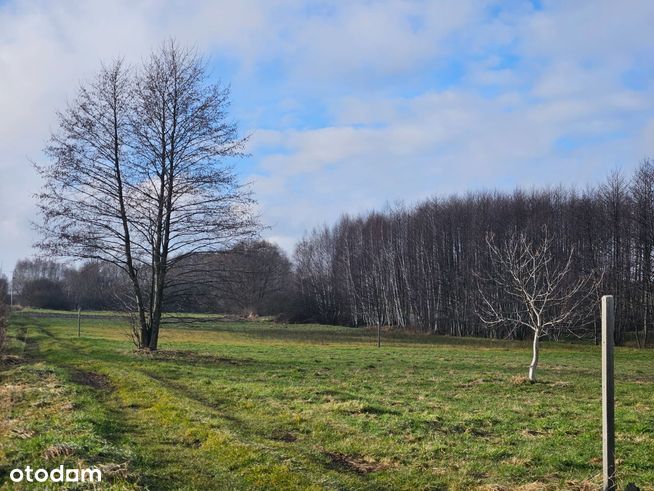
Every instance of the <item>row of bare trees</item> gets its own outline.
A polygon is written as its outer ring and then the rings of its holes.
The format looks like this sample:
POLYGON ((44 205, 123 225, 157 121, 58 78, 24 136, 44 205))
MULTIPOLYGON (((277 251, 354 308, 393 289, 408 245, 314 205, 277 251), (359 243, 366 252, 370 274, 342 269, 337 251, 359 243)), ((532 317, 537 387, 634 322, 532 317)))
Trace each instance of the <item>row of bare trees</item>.
MULTIPOLYGON (((191 298, 207 297, 207 288, 223 288, 222 298, 230 297, 244 311, 262 303, 259 291, 283 291, 283 286, 270 283, 269 278, 283 276, 290 267, 275 253, 258 264, 230 266, 235 245, 256 239, 259 227, 250 190, 240 183, 228 159, 242 156, 245 142, 228 116, 229 89, 211 81, 202 58, 170 39, 137 66, 127 66, 121 59, 104 66, 93 80, 82 84, 76 96, 58 116, 58 124, 45 150, 49 161, 37 166, 44 183, 38 196, 41 215, 39 248, 49 257, 71 258, 118 271, 128 287, 121 289, 125 308, 134 313, 134 336, 140 348, 156 350, 163 311, 175 304, 189 308, 191 298), (240 268, 241 273, 224 276, 223 270, 240 268)), ((511 193, 480 193, 443 200, 435 199, 410 209, 399 207, 360 218, 345 217, 333 227, 315 231, 298 245, 295 257, 296 294, 286 295, 292 317, 355 325, 392 325, 455 335, 527 336, 530 330, 513 322, 490 322, 479 312, 479 305, 493 305, 490 298, 505 302, 502 281, 484 282, 479 278, 496 266, 512 240, 521 240, 526 248, 547 232, 547 264, 566 273, 560 283, 561 291, 574 292, 575 278, 589 278, 595 292, 609 291, 618 297, 616 341, 622 342, 627 331, 633 331, 640 344, 646 344, 652 317, 652 270, 654 199, 654 170, 647 160, 629 181, 614 173, 603 186, 581 192, 561 189, 511 193), (488 240, 491 235, 498 245, 496 251, 488 240)), ((568 321, 551 324, 548 335, 557 338, 572 327, 568 321)), ((37 293, 54 285, 41 281, 37 293)))
POLYGON ((125 292, 129 290, 129 280, 119 269, 110 264, 97 261, 87 261, 77 266, 69 265, 49 259, 39 258, 18 260, 12 275, 12 292, 17 304, 46 309, 76 309, 93 310, 122 309, 125 292))
MULTIPOLYGON (((512 298, 509 283, 503 284, 502 275, 521 260, 525 251, 532 251, 531 261, 548 259, 540 265, 547 274, 547 281, 557 282, 557 295, 566 291, 566 310, 575 314, 548 325, 548 336, 556 340, 569 333, 598 338, 598 319, 576 316, 604 293, 615 294, 618 300, 615 335, 617 343, 623 343, 628 332, 641 346, 647 344, 653 319, 652 255, 654 251, 654 163, 646 159, 629 179, 618 173, 612 173, 602 185, 580 191, 563 187, 507 193, 484 192, 427 201, 410 209, 400 206, 354 218, 345 215, 335 226, 315 230, 300 242, 295 253, 297 288, 300 299, 296 304, 295 318, 350 325, 387 325, 449 335, 524 338, 532 334, 531 322, 490 322, 488 307, 511 310, 525 307, 524 298, 512 298)), ((550 310, 556 299, 550 294, 550 310)), ((565 309, 558 308, 557 319, 565 309)))
MULTIPOLYGON (((288 256, 277 246, 265 241, 246 241, 220 252, 189 255, 171 273, 168 283, 169 290, 162 309, 167 312, 210 312, 231 313, 246 316, 280 314, 285 310, 289 300, 292 269, 288 256)), ((41 258, 18 260, 12 276, 12 288, 16 303, 25 306, 50 309, 124 310, 131 301, 129 277, 119 268, 106 262, 88 261, 76 266, 41 258)), ((0 294, 3 285, 0 277, 0 294)))
POLYGON ((181 312, 217 312, 238 314, 242 316, 275 315, 282 314, 288 305, 292 282, 292 270, 291 263, 284 251, 278 246, 266 241, 258 240, 240 242, 233 247, 218 253, 195 254, 187 257, 182 261, 171 275, 165 310, 181 312))

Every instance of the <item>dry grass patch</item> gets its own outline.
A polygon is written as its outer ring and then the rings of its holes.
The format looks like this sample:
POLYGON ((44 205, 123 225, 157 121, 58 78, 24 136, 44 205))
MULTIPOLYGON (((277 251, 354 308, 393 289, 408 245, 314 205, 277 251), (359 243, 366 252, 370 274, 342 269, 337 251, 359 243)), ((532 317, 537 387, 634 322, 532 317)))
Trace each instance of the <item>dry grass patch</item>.
POLYGON ((70 377, 73 382, 83 385, 91 387, 98 390, 109 391, 113 390, 113 387, 108 377, 98 373, 77 369, 70 370, 70 377))
POLYGON ((461 388, 467 388, 472 387, 483 384, 487 382, 485 379, 481 378, 463 383, 457 384, 456 387, 461 388))
POLYGON ((590 479, 578 481, 571 480, 566 482, 566 489, 569 489, 571 491, 596 491, 602 489, 602 479, 600 475, 597 475, 590 479))
POLYGON ((118 479, 129 480, 131 476, 129 470, 127 461, 123 463, 112 463, 100 464, 96 467, 102 472, 103 478, 110 480, 114 480, 118 479))
POLYGON ((56 444, 49 447, 42 453, 43 457, 47 460, 52 460, 57 458, 70 456, 75 453, 75 448, 71 445, 64 443, 56 444))
POLYGON ((496 484, 484 485, 474 488, 478 491, 548 491, 554 488, 541 482, 533 482, 513 487, 509 487, 502 485, 496 484))
POLYGON ((529 429, 525 429, 520 432, 523 436, 524 436, 528 438, 535 438, 544 436, 548 433, 546 432, 537 430, 529 429))
POLYGON ((514 375, 516 376, 513 376, 509 379, 510 383, 514 384, 515 385, 527 385, 535 383, 536 382, 532 382, 527 376, 518 375, 514 375))
POLYGON ((369 457, 362 457, 349 455, 338 452, 331 452, 323 449, 322 452, 329 460, 329 466, 338 469, 342 469, 360 474, 366 474, 386 469, 393 466, 388 462, 379 462, 369 457))

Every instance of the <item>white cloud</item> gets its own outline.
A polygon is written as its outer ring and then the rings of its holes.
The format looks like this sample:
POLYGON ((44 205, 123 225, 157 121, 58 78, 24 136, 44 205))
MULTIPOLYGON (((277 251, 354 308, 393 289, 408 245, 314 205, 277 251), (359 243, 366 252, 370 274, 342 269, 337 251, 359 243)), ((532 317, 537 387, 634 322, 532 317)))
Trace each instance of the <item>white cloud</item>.
POLYGON ((156 1, 132 2, 124 0, 113 2, 90 1, 58 2, 16 2, 0 5, 0 141, 0 170, 5 177, 0 182, 0 207, 5 214, 0 221, 0 260, 8 270, 16 259, 32 253, 31 245, 36 239, 29 224, 36 212, 32 195, 38 191, 39 179, 28 161, 42 159, 41 150, 55 124, 55 112, 74 96, 80 82, 90 77, 97 69, 101 60, 109 60, 122 55, 129 61, 137 62, 166 38, 175 37, 182 43, 197 45, 200 52, 210 52, 210 48, 226 50, 246 65, 262 54, 261 46, 265 45, 264 2, 195 2, 190 9, 184 4, 166 4, 156 1))
POLYGON ((300 57, 301 62, 294 67, 300 77, 321 77, 330 80, 369 79, 371 75, 380 76, 406 72, 446 51, 448 38, 459 29, 467 25, 478 12, 472 7, 478 2, 453 0, 442 2, 427 2, 413 1, 343 2, 328 15, 319 15, 298 19, 297 31, 287 46, 287 53, 300 57))
MULTIPOLYGON (((264 215, 277 224, 278 229, 296 236, 324 221, 333 222, 343 213, 359 213, 398 200, 413 202, 435 194, 446 195, 474 188, 486 188, 596 182, 604 178, 607 170, 617 165, 632 166, 639 161, 649 136, 641 136, 634 119, 652 112, 652 103, 646 95, 615 87, 609 92, 587 88, 533 101, 531 94, 508 93, 501 97, 488 99, 467 89, 431 92, 410 98, 354 100, 348 97, 339 105, 338 126, 304 131, 291 130, 271 132, 269 142, 279 149, 261 160, 260 167, 275 177, 260 177, 255 188, 264 205, 264 215), (560 139, 599 138, 594 143, 563 151, 558 147, 560 139), (279 221, 280 217, 294 217, 294 223, 279 221)), ((259 151, 266 151, 263 139, 259 151)))
POLYGON ((263 216, 273 228, 266 233, 285 248, 306 229, 336 219, 342 212, 372 209, 401 198, 409 203, 435 193, 447 194, 473 188, 596 180, 615 165, 632 166, 651 152, 654 132, 654 53, 649 48, 654 6, 650 1, 545 1, 543 10, 535 11, 527 2, 386 0, 374 2, 307 3, 300 0, 199 1, 190 3, 146 0, 140 2, 116 1, 29 2, 21 0, 0 5, 0 169, 4 176, 0 183, 0 259, 7 269, 16 258, 28 254, 33 237, 28 223, 35 211, 32 195, 40 186, 28 159, 41 160, 40 152, 54 123, 54 111, 74 95, 78 83, 96 70, 99 62, 120 55, 137 62, 166 37, 175 36, 181 43, 197 45, 200 52, 235 61, 234 81, 255 92, 241 98, 264 101, 257 107, 234 107, 254 133, 250 148, 255 166, 251 173, 263 216), (426 74, 454 62, 462 72, 439 84, 426 74), (640 72, 640 87, 625 86, 625 74, 633 68, 640 72), (274 84, 267 79, 271 65, 278 72, 274 84))

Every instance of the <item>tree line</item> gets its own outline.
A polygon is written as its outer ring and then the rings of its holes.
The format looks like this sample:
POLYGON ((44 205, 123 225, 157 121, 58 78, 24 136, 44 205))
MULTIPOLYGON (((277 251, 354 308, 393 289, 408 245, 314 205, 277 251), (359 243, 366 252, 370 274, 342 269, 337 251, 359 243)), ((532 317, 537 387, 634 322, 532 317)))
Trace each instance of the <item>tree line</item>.
MULTIPOLYGON (((484 299, 495 298, 510 310, 516 305, 498 281, 484 281, 496 268, 489 236, 497 247, 511 243, 519 235, 527 242, 548 243, 548 268, 565 268, 567 281, 572 285, 583 277, 593 284, 594 298, 588 300, 595 304, 601 294, 614 294, 617 301, 615 341, 622 344, 627 336, 634 337, 640 346, 647 344, 653 315, 652 255, 654 247, 654 162, 645 159, 629 178, 615 171, 600 185, 583 189, 561 187, 503 192, 477 192, 443 199, 433 198, 412 207, 397 206, 356 217, 344 216, 333 226, 313 230, 297 246, 294 257, 296 290, 293 316, 298 319, 355 326, 392 326, 416 329, 423 332, 456 336, 485 336, 523 339, 531 334, 530 329, 507 322, 488 323, 483 321, 484 299)), ((592 316, 559 324, 547 333, 550 338, 557 339, 570 334, 599 340, 599 316, 592 316)))
MULTIPOLYGON (((247 241, 221 252, 198 254, 188 257, 171 275, 169 291, 162 309, 168 312, 212 312, 229 313, 246 316, 261 315, 279 315, 286 309, 292 283, 291 274, 291 264, 286 254, 277 246, 265 241, 247 241)), ((11 286, 15 304, 45 309, 128 310, 131 300, 130 278, 123 270, 109 263, 98 261, 86 261, 79 264, 66 264, 49 259, 35 258, 18 260, 13 273, 11 286)), ((5 282, 0 281, 0 293, 5 282)))
MULTIPOLYGON (((355 326, 390 326, 436 334, 524 339, 531 336, 530 328, 503 321, 484 322, 492 298, 504 313, 517 312, 517 304, 502 281, 494 257, 499 257, 500 249, 519 240, 535 244, 534 251, 547 245, 548 271, 565 270, 567 284, 577 284, 583 278, 588 288, 578 293, 591 304, 592 316, 568 316, 547 331, 547 337, 554 340, 571 335, 599 339, 598 299, 603 293, 616 295, 616 343, 632 339, 642 346, 651 341, 651 326, 654 319, 652 265, 654 246, 654 163, 646 159, 629 177, 615 171, 600 185, 578 189, 561 187, 503 192, 478 192, 444 198, 434 198, 411 207, 397 206, 355 217, 344 215, 335 225, 312 230, 297 245, 291 261, 279 247, 264 241, 246 240, 224 250, 185 254, 168 276, 163 310, 170 311, 279 315, 294 322, 318 322, 355 326)), ((92 260, 72 268, 50 260, 20 260, 13 275, 13 290, 19 303, 46 308, 125 309, 133 300, 128 274, 109 262, 92 260)), ((576 310, 589 307, 573 302, 576 310)))

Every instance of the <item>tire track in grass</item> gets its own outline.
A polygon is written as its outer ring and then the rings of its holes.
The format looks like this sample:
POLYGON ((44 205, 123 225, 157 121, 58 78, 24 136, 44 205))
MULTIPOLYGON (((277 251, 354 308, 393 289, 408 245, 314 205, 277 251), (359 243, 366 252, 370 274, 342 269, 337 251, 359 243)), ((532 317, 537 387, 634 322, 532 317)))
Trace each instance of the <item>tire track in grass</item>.
POLYGON ((88 384, 74 385, 74 377, 69 376, 73 368, 59 363, 48 356, 49 350, 42 344, 57 342, 59 346, 65 346, 58 339, 37 322, 31 323, 20 322, 16 327, 17 336, 23 344, 20 361, 13 376, 29 380, 30 391, 14 402, 28 406, 28 410, 20 413, 23 424, 32 427, 33 431, 22 436, 24 442, 13 447, 14 457, 31 464, 47 468, 62 462, 69 466, 91 465, 99 467, 103 473, 104 489, 133 489, 135 484, 129 474, 125 457, 128 453, 122 444, 124 428, 121 423, 121 415, 106 401, 106 394, 99 397, 88 384), (30 403, 32 397, 38 398, 30 403), (36 412, 31 408, 39 408, 36 412))
MULTIPOLYGON (((193 420, 193 412, 186 405, 186 401, 200 405, 205 412, 208 408, 215 413, 216 409, 186 396, 182 393, 174 390, 163 377, 156 376, 143 369, 136 369, 129 372, 129 379, 121 377, 124 382, 119 385, 118 390, 124 407, 130 410, 127 418, 139 429, 131 435, 132 446, 140 449, 139 457, 142 467, 147 470, 142 477, 142 482, 150 489, 223 489, 228 490, 251 489, 243 480, 234 475, 227 466, 217 466, 216 459, 202 448, 210 430, 205 428, 197 429, 198 423, 193 420)), ((127 375, 123 369, 117 367, 115 373, 127 375)), ((223 450, 227 451, 227 441, 223 450)))
POLYGON ((221 402, 211 398, 201 392, 197 391, 186 385, 180 384, 168 378, 149 370, 139 370, 143 375, 157 382, 162 386, 173 392, 177 395, 183 398, 189 399, 199 404, 205 408, 218 415, 219 417, 228 421, 239 428, 245 430, 245 426, 242 420, 224 411, 224 401, 221 402))
MULTIPOLYGON (((231 415, 225 415, 224 405, 192 388, 149 370, 138 370, 145 377, 157 383, 159 387, 173 395, 175 401, 189 400, 203 409, 227 421, 227 429, 234 432, 240 438, 245 438, 246 442, 235 438, 220 439, 220 443, 228 454, 226 447, 233 445, 243 450, 243 469, 253 465, 258 467, 275 466, 277 462, 287 460, 289 451, 293 456, 292 460, 296 462, 298 457, 303 461, 298 468, 290 471, 294 478, 302 480, 306 466, 312 466, 313 472, 330 471, 331 478, 325 477, 331 481, 332 487, 349 489, 353 481, 357 482, 357 488, 365 489, 375 485, 367 480, 366 475, 373 471, 383 470, 386 466, 382 464, 371 464, 352 456, 343 455, 343 462, 348 461, 352 464, 348 466, 335 465, 335 455, 320 447, 302 442, 298 445, 293 445, 299 440, 295 437, 289 438, 285 434, 281 441, 285 443, 284 448, 270 447, 270 442, 280 442, 279 433, 263 435, 255 429, 250 428, 244 421, 231 415), (247 452, 254 452, 260 457, 265 456, 264 462, 248 462, 247 452)), ((197 442, 199 448, 204 449, 206 443, 212 440, 210 433, 204 444, 197 442)), ((304 489, 311 483, 305 482, 297 488, 304 489)), ((292 485, 286 484, 283 489, 293 489, 292 485)), ((269 489, 265 486, 254 488, 269 489)), ((238 466, 231 470, 238 470, 238 466)))
MULTIPOLYGON (((45 327, 37 325, 38 331, 59 348, 74 355, 66 358, 67 362, 59 362, 55 365, 66 372, 68 380, 78 386, 78 390, 90 401, 98 405, 107 417, 95 421, 94 428, 106 439, 126 445, 134 456, 130 464, 130 472, 142 487, 153 490, 178 489, 222 489, 214 483, 221 482, 225 489, 246 489, 242 482, 225 473, 218 476, 212 475, 208 478, 208 472, 215 474, 215 469, 205 455, 198 455, 197 448, 179 445, 189 438, 185 435, 175 434, 176 428, 166 428, 172 431, 160 432, 166 425, 160 420, 156 420, 141 403, 132 400, 138 392, 133 388, 134 375, 141 370, 125 371, 125 364, 87 356, 82 359, 76 358, 80 351, 80 345, 73 340, 61 337, 45 327)), ((173 399, 183 400, 178 394, 173 399)))

